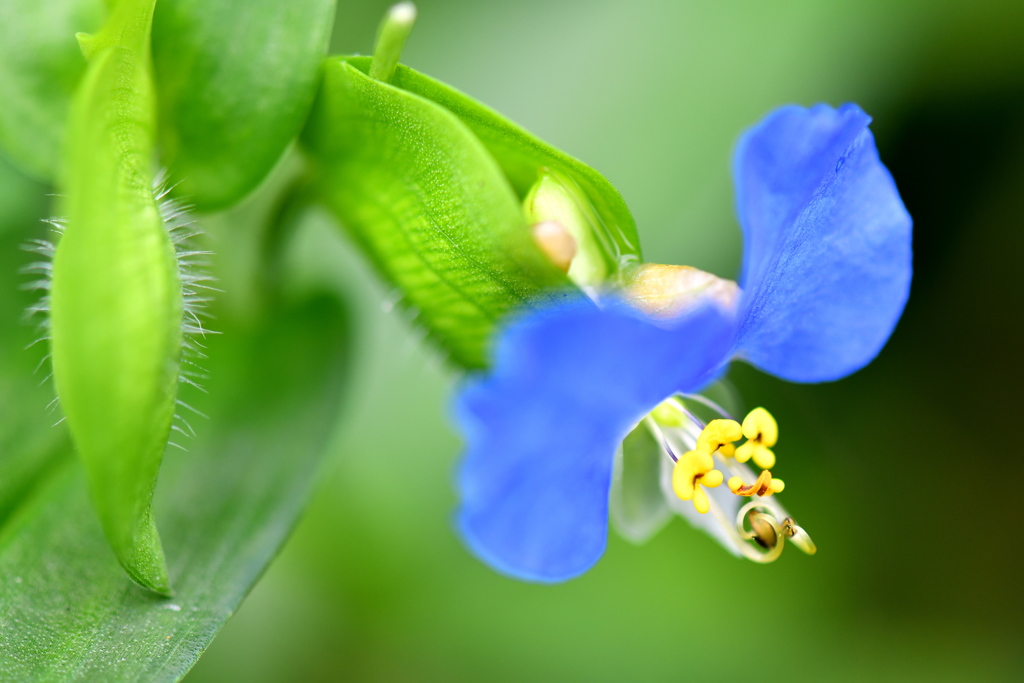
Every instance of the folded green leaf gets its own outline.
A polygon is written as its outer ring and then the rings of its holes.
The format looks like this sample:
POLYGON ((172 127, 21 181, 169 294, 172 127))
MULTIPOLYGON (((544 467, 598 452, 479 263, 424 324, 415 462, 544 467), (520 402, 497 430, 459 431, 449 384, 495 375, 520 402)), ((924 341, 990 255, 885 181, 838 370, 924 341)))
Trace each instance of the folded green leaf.
POLYGON ((85 70, 85 63, 74 39, 75 32, 96 30, 103 16, 103 0, 4 0, 0 5, 0 102, 0 150, 27 172, 41 180, 54 181, 58 174, 64 127, 75 86, 85 70))
POLYGON ((335 0, 162 0, 158 3, 153 32, 153 48, 161 115, 160 138, 165 156, 163 161, 182 195, 203 211, 228 207, 249 193, 264 178, 300 130, 314 97, 320 63, 326 51, 333 24, 335 0))
POLYGON ((199 406, 211 419, 194 422, 198 436, 187 453, 176 453, 166 464, 156 505, 177 594, 165 600, 127 583, 107 552, 103 536, 90 511, 81 470, 73 460, 43 482, 0 532, 0 666, 4 680, 117 681, 173 681, 183 677, 257 580, 291 530, 308 496, 337 410, 347 368, 348 334, 346 318, 336 299, 320 294, 269 311, 253 322, 220 321, 226 333, 209 342, 210 394, 199 406))
POLYGON ((50 330, 55 386, 76 447, 86 467, 94 500, 110 545, 128 574, 142 585, 164 594, 170 591, 163 553, 151 512, 152 495, 174 415, 182 343, 183 297, 175 251, 155 201, 152 186, 152 155, 155 114, 148 46, 154 0, 122 0, 98 35, 78 37, 91 61, 74 101, 68 127, 68 158, 62 190, 66 225, 54 255, 50 310, 50 330))
MULTIPOLYGON (((485 146, 499 164, 519 196, 524 198, 537 181, 541 169, 550 170, 574 182, 596 213, 600 223, 598 236, 608 252, 616 258, 620 269, 641 260, 640 243, 634 219, 618 191, 597 171, 534 136, 483 104, 449 86, 400 64, 391 82, 395 86, 439 104, 462 120, 485 146)), ((350 60, 360 69, 368 68, 369 58, 363 57, 350 60)))
POLYGON ((612 273, 639 259, 639 244, 634 221, 617 191, 596 171, 551 147, 472 99, 407 67, 399 66, 388 84, 370 77, 371 57, 340 57, 327 60, 321 89, 302 140, 314 160, 318 192, 383 273, 399 290, 422 324, 457 363, 473 369, 486 365, 488 341, 498 321, 509 312, 570 283, 534 245, 522 204, 539 178, 553 173, 571 186, 571 193, 583 202, 586 215, 594 217, 595 238, 607 256, 612 273))

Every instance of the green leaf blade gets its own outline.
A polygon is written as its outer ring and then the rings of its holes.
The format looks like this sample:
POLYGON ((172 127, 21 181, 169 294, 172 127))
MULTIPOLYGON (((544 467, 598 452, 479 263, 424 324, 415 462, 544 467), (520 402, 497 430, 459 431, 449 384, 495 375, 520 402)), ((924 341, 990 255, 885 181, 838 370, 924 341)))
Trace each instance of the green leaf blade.
POLYGON ((168 460, 156 504, 176 595, 164 599, 128 583, 106 550, 103 536, 90 511, 81 469, 73 459, 46 480, 10 521, 0 538, 0 661, 5 677, 13 680, 112 681, 174 681, 183 677, 222 625, 235 610, 289 534, 309 494, 338 409, 348 365, 348 319, 336 299, 321 295, 270 311, 254 323, 225 324, 226 334, 210 341, 211 399, 202 407, 212 419, 196 426, 200 436, 188 453, 168 460))

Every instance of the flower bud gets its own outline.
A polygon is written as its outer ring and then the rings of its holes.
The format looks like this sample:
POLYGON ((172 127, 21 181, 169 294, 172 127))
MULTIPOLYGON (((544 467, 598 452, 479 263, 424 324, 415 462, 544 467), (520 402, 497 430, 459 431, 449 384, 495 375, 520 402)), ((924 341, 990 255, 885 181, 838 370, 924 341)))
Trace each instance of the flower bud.
MULTIPOLYGON (((567 252, 561 245, 553 252, 546 251, 547 242, 540 242, 541 249, 580 287, 595 287, 605 282, 611 271, 608 258, 599 237, 598 219, 593 209, 579 191, 573 187, 570 180, 553 172, 542 170, 538 179, 523 202, 528 221, 537 226, 550 222, 562 226, 570 239, 575 243, 575 253, 569 257, 569 268, 563 268, 560 262, 567 252)), ((533 234, 537 241, 537 227, 533 234)), ((568 242, 563 237, 560 242, 568 242)))
POLYGON ((557 221, 543 221, 532 226, 531 231, 534 242, 538 247, 561 272, 567 273, 578 251, 576 241, 565 227, 557 221))

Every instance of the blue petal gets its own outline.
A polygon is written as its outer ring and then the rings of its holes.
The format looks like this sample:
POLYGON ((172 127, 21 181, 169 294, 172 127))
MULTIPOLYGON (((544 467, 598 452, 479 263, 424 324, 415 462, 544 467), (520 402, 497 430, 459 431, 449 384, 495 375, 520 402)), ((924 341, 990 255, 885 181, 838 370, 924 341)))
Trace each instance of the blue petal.
POLYGON ((563 581, 583 573, 599 559, 606 545, 609 495, 615 449, 634 425, 669 394, 697 390, 719 369, 735 335, 734 321, 711 306, 661 327, 618 304, 600 311, 590 303, 577 300, 520 317, 501 333, 492 372, 467 381, 456 401, 455 416, 467 442, 459 480, 462 503, 458 521, 462 535, 473 552, 496 569, 517 578, 545 582, 563 581))
POLYGON ((884 346, 902 313, 909 291, 911 275, 911 222, 889 172, 879 160, 872 134, 867 127, 871 119, 854 104, 836 110, 821 104, 812 108, 786 107, 771 114, 742 137, 733 161, 738 210, 746 244, 740 285, 744 290, 737 350, 740 356, 770 373, 791 381, 814 382, 838 379, 868 364, 884 346))

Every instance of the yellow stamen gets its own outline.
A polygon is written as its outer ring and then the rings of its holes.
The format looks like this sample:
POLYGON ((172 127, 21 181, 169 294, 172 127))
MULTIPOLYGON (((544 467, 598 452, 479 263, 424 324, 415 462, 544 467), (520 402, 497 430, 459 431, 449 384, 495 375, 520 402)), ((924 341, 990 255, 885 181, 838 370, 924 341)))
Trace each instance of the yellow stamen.
POLYGON ((707 453, 696 451, 689 451, 679 458, 673 470, 672 482, 675 493, 681 500, 692 500, 698 512, 705 513, 710 509, 710 501, 701 486, 712 488, 719 486, 723 480, 723 476, 720 471, 713 469, 714 464, 712 456, 707 453))
POLYGON ((771 551, 775 550, 779 543, 779 536, 776 525, 773 518, 766 514, 759 511, 751 510, 747 512, 747 520, 751 528, 751 539, 766 550, 771 551))
POLYGON ((769 469, 775 465, 776 459, 771 447, 776 444, 778 436, 778 428, 777 423, 771 414, 763 408, 759 407, 751 411, 744 419, 742 425, 742 433, 749 440, 736 449, 735 456, 738 462, 746 462, 752 458, 757 465, 764 469, 769 469))
POLYGON ((786 517, 782 523, 783 532, 787 538, 805 553, 813 556, 816 552, 816 546, 805 530, 798 526, 791 517, 786 517))
POLYGON ((739 508, 736 519, 736 529, 740 538, 752 541, 762 548, 765 552, 758 552, 747 546, 742 547, 743 556, 761 563, 772 562, 780 556, 786 541, 791 542, 804 552, 811 555, 816 554, 816 546, 805 530, 798 526, 791 517, 785 517, 780 523, 778 519, 781 511, 756 499, 739 508))
POLYGON ((717 451, 724 457, 733 457, 735 453, 735 447, 732 442, 739 440, 742 436, 742 432, 740 424, 733 420, 727 419, 717 419, 709 422, 699 435, 696 447, 698 451, 711 455, 717 451))
POLYGON ((765 552, 754 551, 752 548, 744 549, 744 555, 750 559, 762 563, 772 562, 780 556, 784 547, 786 537, 785 532, 778 522, 772 509, 756 501, 751 501, 738 511, 736 523, 736 528, 741 538, 752 541, 762 548, 765 552), (749 523, 749 531, 744 522, 749 523))
POLYGON ((785 486, 782 480, 773 478, 770 471, 763 470, 754 484, 748 485, 744 484, 742 478, 738 476, 731 477, 728 482, 728 487, 734 494, 742 496, 759 496, 766 497, 783 491, 785 486))

